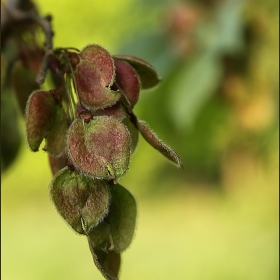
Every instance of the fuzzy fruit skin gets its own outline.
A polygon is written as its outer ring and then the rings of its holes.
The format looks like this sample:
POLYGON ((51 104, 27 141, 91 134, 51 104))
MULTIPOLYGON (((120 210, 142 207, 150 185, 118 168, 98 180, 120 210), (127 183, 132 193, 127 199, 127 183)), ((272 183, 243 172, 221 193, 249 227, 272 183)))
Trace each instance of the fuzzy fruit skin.
POLYGON ((98 70, 102 78, 101 81, 101 85, 105 85, 110 86, 113 84, 115 77, 115 68, 113 59, 109 52, 103 47, 99 45, 95 44, 90 44, 83 48, 80 53, 80 57, 81 59, 90 63, 98 70))
POLYGON ((28 145, 32 151, 37 152, 40 146, 40 145, 44 138, 46 139, 46 144, 44 148, 49 154, 53 156, 57 156, 61 154, 65 147, 65 143, 68 126, 68 122, 67 117, 63 108, 56 98, 54 91, 37 90, 32 93, 29 98, 27 103, 26 112, 26 137, 28 145))
POLYGON ((50 192, 52 200, 59 213, 72 228, 77 232, 81 234, 85 234, 85 228, 88 231, 102 221, 107 214, 110 202, 110 195, 109 186, 107 181, 97 180, 87 177, 75 171, 70 170, 67 166, 56 174, 50 184, 50 192))
POLYGON ((164 143, 157 136, 149 127, 146 122, 145 122, 141 120, 137 120, 137 125, 140 132, 143 137, 152 147, 156 149, 163 155, 180 168, 183 169, 183 165, 178 155, 168 146, 164 143))
POLYGON ((84 107, 92 111, 108 107, 114 105, 121 98, 121 94, 110 89, 115 79, 115 71, 114 60, 108 51, 104 48, 96 44, 92 44, 87 46, 78 54, 78 58, 72 64, 74 71, 75 81, 79 98, 84 107))
POLYGON ((150 64, 144 60, 134 56, 128 55, 113 55, 113 58, 119 60, 125 61, 131 65, 134 68, 138 75, 140 79, 142 89, 148 89, 153 87, 157 85, 161 80, 155 68, 150 64))
POLYGON ((102 76, 102 73, 93 64, 86 61, 81 61, 77 66, 74 72, 78 96, 79 96, 80 100, 84 107, 90 110, 95 110, 108 107, 113 105, 119 100, 121 96, 119 92, 115 92, 109 89, 108 86, 111 85, 107 83, 107 77, 102 76))
POLYGON ((112 180, 116 180, 123 176, 127 170, 130 160, 130 156, 131 140, 130 135, 125 125, 115 118, 106 116, 96 116, 87 123, 80 119, 76 119, 70 126, 67 141, 67 145, 68 155, 75 167, 82 172, 94 178, 112 180))
POLYGON ((53 125, 56 107, 56 102, 55 100, 49 91, 39 90, 33 92, 30 96, 27 103, 26 112, 26 132, 27 142, 30 149, 35 152, 38 151, 40 145, 42 141, 47 135, 53 125))
POLYGON ((39 87, 39 85, 35 82, 36 76, 32 70, 24 66, 21 62, 22 61, 17 61, 14 66, 12 72, 12 82, 20 109, 23 115, 24 115, 26 106, 26 103, 31 92, 36 91, 39 87))
POLYGON ((136 219, 137 213, 137 207, 136 202, 132 194, 125 188, 119 184, 113 184, 115 185, 110 185, 111 201, 108 212, 108 214, 104 220, 96 227, 92 228, 88 235, 92 243, 96 246, 104 250, 112 250, 120 253, 126 249, 130 244, 132 240, 135 230, 136 219))
POLYGON ((116 82, 117 84, 126 96, 130 103, 131 109, 134 107, 137 102, 139 98, 140 90, 140 81, 138 76, 136 72, 132 66, 128 63, 125 61, 114 59, 114 61, 116 69, 116 82))

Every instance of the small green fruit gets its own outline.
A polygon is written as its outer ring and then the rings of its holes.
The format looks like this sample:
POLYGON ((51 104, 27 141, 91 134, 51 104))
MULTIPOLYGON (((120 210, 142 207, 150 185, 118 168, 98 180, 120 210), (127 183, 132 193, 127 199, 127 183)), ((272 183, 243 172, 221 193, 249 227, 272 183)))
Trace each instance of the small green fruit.
POLYGON ((87 177, 75 171, 71 171, 69 167, 65 167, 55 175, 50 185, 50 194, 55 206, 59 213, 75 231, 81 234, 84 234, 99 223, 107 215, 110 199, 110 193, 107 181, 97 180, 87 177))

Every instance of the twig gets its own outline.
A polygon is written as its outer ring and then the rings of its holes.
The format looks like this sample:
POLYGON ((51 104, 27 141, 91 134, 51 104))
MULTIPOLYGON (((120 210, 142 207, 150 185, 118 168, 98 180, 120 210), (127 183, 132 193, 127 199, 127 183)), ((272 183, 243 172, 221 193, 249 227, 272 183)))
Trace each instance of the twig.
POLYGON ((40 70, 36 78, 36 82, 40 84, 44 83, 47 72, 48 66, 48 59, 49 55, 53 53, 53 44, 52 40, 54 33, 52 29, 51 22, 51 18, 50 14, 45 17, 40 17, 36 10, 24 11, 21 10, 15 6, 5 5, 1 14, 4 15, 4 20, 1 19, 1 23, 3 24, 1 32, 3 32, 7 25, 9 20, 16 22, 22 22, 30 20, 38 24, 41 28, 45 35, 45 43, 44 41, 45 49, 45 54, 41 65, 40 70))

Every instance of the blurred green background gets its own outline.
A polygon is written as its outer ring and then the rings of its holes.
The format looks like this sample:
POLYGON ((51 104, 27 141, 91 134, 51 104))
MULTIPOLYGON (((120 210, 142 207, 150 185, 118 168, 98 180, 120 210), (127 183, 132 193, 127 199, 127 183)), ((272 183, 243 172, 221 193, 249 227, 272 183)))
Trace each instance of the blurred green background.
MULTIPOLYGON (((136 233, 131 247, 124 253, 120 279, 125 280, 151 279, 202 280, 275 280, 279 278, 279 146, 279 104, 279 4, 277 0, 262 1, 214 0, 183 1, 151 0, 73 1, 35 0, 42 15, 53 14, 54 40, 55 47, 72 47, 81 48, 90 43, 96 43, 104 46, 113 54, 131 54, 145 59, 155 66, 163 80, 157 88, 142 93, 135 110, 138 117, 148 122, 157 135, 177 152, 183 161, 184 170, 178 170, 142 139, 133 155, 129 172, 120 182, 134 194, 138 205, 138 216, 136 233)), ((19 123, 22 139, 19 153, 15 161, 2 175, 2 213, 1 217, 2 265, 1 275, 3 280, 103 279, 93 263, 86 239, 75 234, 58 215, 49 198, 48 187, 51 177, 47 156, 43 151, 32 153, 26 147, 24 137, 24 122, 21 117, 19 123)))

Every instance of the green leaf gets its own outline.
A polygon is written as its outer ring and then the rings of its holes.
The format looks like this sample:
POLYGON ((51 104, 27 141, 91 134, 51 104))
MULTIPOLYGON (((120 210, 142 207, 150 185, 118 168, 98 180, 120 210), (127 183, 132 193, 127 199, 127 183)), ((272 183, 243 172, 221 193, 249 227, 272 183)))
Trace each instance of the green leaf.
POLYGON ((169 95, 167 102, 169 113, 178 129, 180 130, 192 127, 196 119, 203 107, 215 93, 220 81, 222 73, 222 69, 220 63, 217 63, 217 56, 215 52, 208 51, 210 52, 205 52, 198 57, 194 57, 191 61, 187 61, 176 75, 170 82, 167 90, 173 93, 169 95))
POLYGON ((94 117, 87 124, 80 119, 75 120, 70 127, 67 139, 67 143, 68 155, 75 166, 81 171, 95 178, 113 180, 119 179, 125 173, 128 168, 130 157, 130 150, 131 142, 130 135, 126 127, 121 122, 114 118, 105 116, 94 117))
POLYGON ((121 252, 125 250, 130 244, 134 235, 137 212, 136 203, 134 198, 130 192, 122 186, 118 184, 110 186, 111 202, 108 215, 105 218, 99 225, 91 229, 91 230, 88 234, 88 236, 94 245, 95 246, 106 251, 108 250, 112 250, 116 252, 121 252))
POLYGON ((75 171, 71 171, 68 167, 65 167, 56 174, 50 184, 50 194, 55 206, 59 213, 76 232, 83 234, 99 223, 107 214, 110 200, 110 194, 107 181, 95 180, 91 178, 83 176, 83 175, 75 171))
POLYGON ((152 65, 145 61, 139 58, 133 56, 125 55, 113 55, 114 60, 120 60, 128 62, 136 71, 140 79, 141 83, 142 89, 147 89, 156 86, 161 80, 156 70, 152 65))
POLYGON ((161 141, 157 136, 148 126, 144 121, 138 120, 137 121, 138 129, 146 141, 152 146, 156 149, 167 158, 177 165, 179 168, 183 168, 182 162, 181 161, 178 155, 168 146, 161 141))

